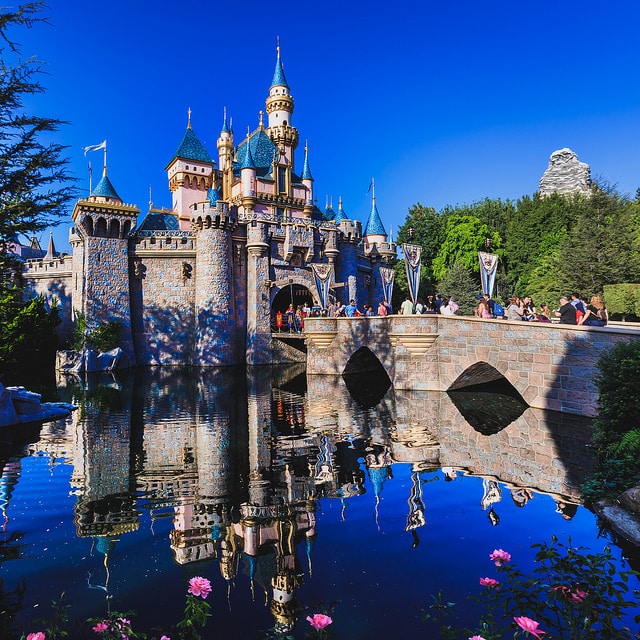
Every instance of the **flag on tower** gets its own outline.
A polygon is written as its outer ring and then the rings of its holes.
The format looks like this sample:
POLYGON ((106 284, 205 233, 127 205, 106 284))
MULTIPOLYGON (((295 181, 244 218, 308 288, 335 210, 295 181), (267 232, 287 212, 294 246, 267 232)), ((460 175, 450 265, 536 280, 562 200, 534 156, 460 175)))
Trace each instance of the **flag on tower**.
POLYGON ((106 150, 106 138, 102 143, 95 145, 93 145, 87 146, 83 148, 85 157, 88 152, 99 150, 102 149, 106 150))

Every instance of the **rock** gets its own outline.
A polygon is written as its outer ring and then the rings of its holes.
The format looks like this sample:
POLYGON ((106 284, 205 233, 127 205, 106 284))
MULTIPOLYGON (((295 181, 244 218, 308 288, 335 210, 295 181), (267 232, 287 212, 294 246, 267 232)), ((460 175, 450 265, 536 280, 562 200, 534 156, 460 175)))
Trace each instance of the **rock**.
POLYGON ((554 193, 565 194, 577 193, 590 194, 591 190, 590 168, 588 164, 579 161, 575 152, 568 148, 564 148, 551 153, 549 164, 540 181, 540 195, 544 197, 554 193))
POLYGON ((640 516, 640 486, 636 486, 625 491, 619 496, 618 501, 621 507, 637 516, 640 516))
POLYGON ((640 546, 640 520, 636 514, 630 512, 619 505, 604 501, 600 501, 594 505, 596 513, 608 523, 609 527, 624 539, 636 546, 640 546))
POLYGON ((68 416, 76 407, 66 403, 41 403, 41 395, 27 390, 23 387, 4 387, 0 382, 0 427, 14 426, 19 424, 52 420, 68 416))

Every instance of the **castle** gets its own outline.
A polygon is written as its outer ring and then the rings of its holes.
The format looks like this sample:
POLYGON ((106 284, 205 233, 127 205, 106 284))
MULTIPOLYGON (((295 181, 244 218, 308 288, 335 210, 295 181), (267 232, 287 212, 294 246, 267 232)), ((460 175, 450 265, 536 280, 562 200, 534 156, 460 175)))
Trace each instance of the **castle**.
POLYGON ((321 210, 315 205, 307 145, 301 160, 297 155, 299 133, 292 123, 294 104, 278 48, 274 75, 266 101, 267 127, 261 111, 259 127, 237 142, 225 112, 217 143, 218 159, 212 158, 192 128, 190 112, 185 134, 166 168, 173 209, 150 208, 138 226, 139 209, 123 202, 107 175, 106 158, 102 177, 89 196, 75 202, 70 233, 71 255, 57 255, 51 241, 45 257, 26 261, 23 277, 28 294, 56 298, 62 318, 61 335, 70 334, 76 314, 83 313, 89 330, 109 321, 121 322, 121 345, 129 365, 196 365, 265 364, 296 359, 290 347, 273 337, 275 313, 285 310, 290 303, 327 306, 330 294, 344 302, 377 303, 383 296, 380 270, 396 262, 396 246, 388 240, 373 194, 371 212, 363 230, 360 222, 349 218, 341 204, 321 210))

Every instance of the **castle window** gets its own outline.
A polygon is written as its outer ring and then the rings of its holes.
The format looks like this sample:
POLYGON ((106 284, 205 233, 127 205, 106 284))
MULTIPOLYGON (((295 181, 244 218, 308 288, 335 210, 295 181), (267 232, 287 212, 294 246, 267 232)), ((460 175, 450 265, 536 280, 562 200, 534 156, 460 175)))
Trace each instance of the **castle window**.
POLYGON ((286 169, 283 167, 278 167, 277 173, 278 181, 278 193, 287 193, 286 174, 286 169))

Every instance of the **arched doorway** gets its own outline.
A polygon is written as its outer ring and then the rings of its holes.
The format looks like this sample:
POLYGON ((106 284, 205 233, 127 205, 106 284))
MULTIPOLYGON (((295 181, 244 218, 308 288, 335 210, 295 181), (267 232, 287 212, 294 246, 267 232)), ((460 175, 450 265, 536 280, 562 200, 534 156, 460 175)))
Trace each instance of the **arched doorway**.
POLYGON ((288 329, 286 314, 288 307, 292 304, 294 309, 302 308, 306 304, 312 310, 314 303, 314 296, 306 286, 300 284, 292 283, 280 289, 273 299, 271 307, 271 323, 273 331, 278 331, 276 320, 278 312, 283 313, 282 326, 283 330, 288 329))

